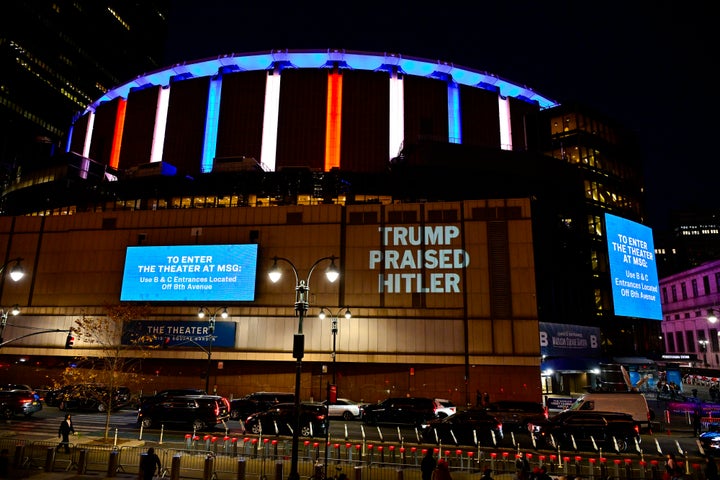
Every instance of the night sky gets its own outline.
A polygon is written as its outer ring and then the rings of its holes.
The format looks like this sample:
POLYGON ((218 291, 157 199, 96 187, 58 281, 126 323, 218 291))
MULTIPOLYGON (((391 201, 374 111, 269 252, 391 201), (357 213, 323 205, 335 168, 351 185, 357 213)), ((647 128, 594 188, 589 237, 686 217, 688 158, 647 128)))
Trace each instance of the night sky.
POLYGON ((665 229, 669 210, 720 207, 720 163, 714 140, 718 135, 718 86, 714 76, 718 61, 718 40, 709 3, 659 1, 559 2, 523 1, 430 3, 426 2, 294 2, 284 5, 277 2, 206 1, 174 0, 171 12, 166 64, 230 53, 242 53, 283 49, 340 49, 391 53, 437 60, 486 71, 528 87, 559 102, 579 101, 608 115, 636 133, 643 148, 650 227, 665 229))

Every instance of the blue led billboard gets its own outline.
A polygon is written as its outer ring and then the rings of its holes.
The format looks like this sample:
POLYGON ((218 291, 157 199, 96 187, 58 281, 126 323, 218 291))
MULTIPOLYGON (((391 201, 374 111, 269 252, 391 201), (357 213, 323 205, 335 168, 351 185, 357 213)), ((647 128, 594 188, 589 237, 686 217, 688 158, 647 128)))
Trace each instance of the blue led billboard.
POLYGON ((608 253, 615 315, 657 320, 662 320, 662 312, 652 230, 644 225, 606 213, 605 220, 608 253))
POLYGON ((254 301, 255 292, 258 246, 254 244, 232 244, 226 245, 143 246, 127 248, 120 301, 162 301, 181 302, 254 301))

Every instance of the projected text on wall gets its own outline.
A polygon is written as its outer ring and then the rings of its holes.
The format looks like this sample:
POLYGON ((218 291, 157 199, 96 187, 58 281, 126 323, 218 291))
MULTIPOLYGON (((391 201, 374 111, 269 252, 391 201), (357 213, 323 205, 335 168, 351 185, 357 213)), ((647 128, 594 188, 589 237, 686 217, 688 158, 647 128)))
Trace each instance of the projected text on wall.
POLYGON ((661 320, 662 312, 652 233, 651 229, 640 224, 606 213, 605 219, 612 286, 613 301, 616 315, 622 316, 661 320))
POLYGON ((453 243, 460 243, 460 229, 456 226, 437 226, 433 227, 380 227, 384 250, 370 250, 369 255, 369 270, 383 270, 378 275, 378 291, 386 293, 459 293, 461 276, 458 271, 468 266, 470 262, 469 254, 463 249, 453 247, 453 243))
POLYGON ((200 302, 223 301, 254 301, 258 249, 256 244, 226 245, 147 246, 127 248, 121 295, 120 301, 189 301, 200 302))

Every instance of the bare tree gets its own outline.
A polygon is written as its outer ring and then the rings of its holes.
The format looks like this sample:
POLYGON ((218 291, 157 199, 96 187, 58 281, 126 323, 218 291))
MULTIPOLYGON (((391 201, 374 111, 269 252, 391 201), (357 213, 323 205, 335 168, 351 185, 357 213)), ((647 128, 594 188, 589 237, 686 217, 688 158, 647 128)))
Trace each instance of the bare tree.
MULTIPOLYGON (((148 357, 152 349, 157 348, 156 338, 150 338, 141 332, 130 331, 133 320, 146 319, 152 311, 149 306, 127 305, 105 305, 106 316, 82 316, 74 321, 74 326, 70 329, 83 346, 93 350, 93 354, 79 359, 73 367, 67 367, 63 373, 61 382, 67 390, 65 397, 91 405, 106 414, 104 440, 108 440, 110 434, 111 418, 113 412, 122 405, 117 405, 123 392, 123 387, 136 387, 142 383, 141 360, 148 357)), ((69 405, 60 405, 63 409, 69 405)))

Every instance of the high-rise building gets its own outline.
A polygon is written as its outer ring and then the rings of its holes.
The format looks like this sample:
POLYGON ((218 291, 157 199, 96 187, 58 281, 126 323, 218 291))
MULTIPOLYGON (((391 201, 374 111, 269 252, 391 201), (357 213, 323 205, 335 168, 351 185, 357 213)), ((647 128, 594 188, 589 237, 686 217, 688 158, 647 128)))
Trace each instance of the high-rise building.
POLYGON ((87 105, 113 87, 143 72, 154 70, 161 65, 165 43, 168 0, 152 0, 140 2, 78 0, 20 0, 5 3, 0 9, 0 125, 0 161, 3 183, 20 167, 48 161, 52 153, 58 152, 67 136, 69 126, 68 119, 83 111, 87 105))

